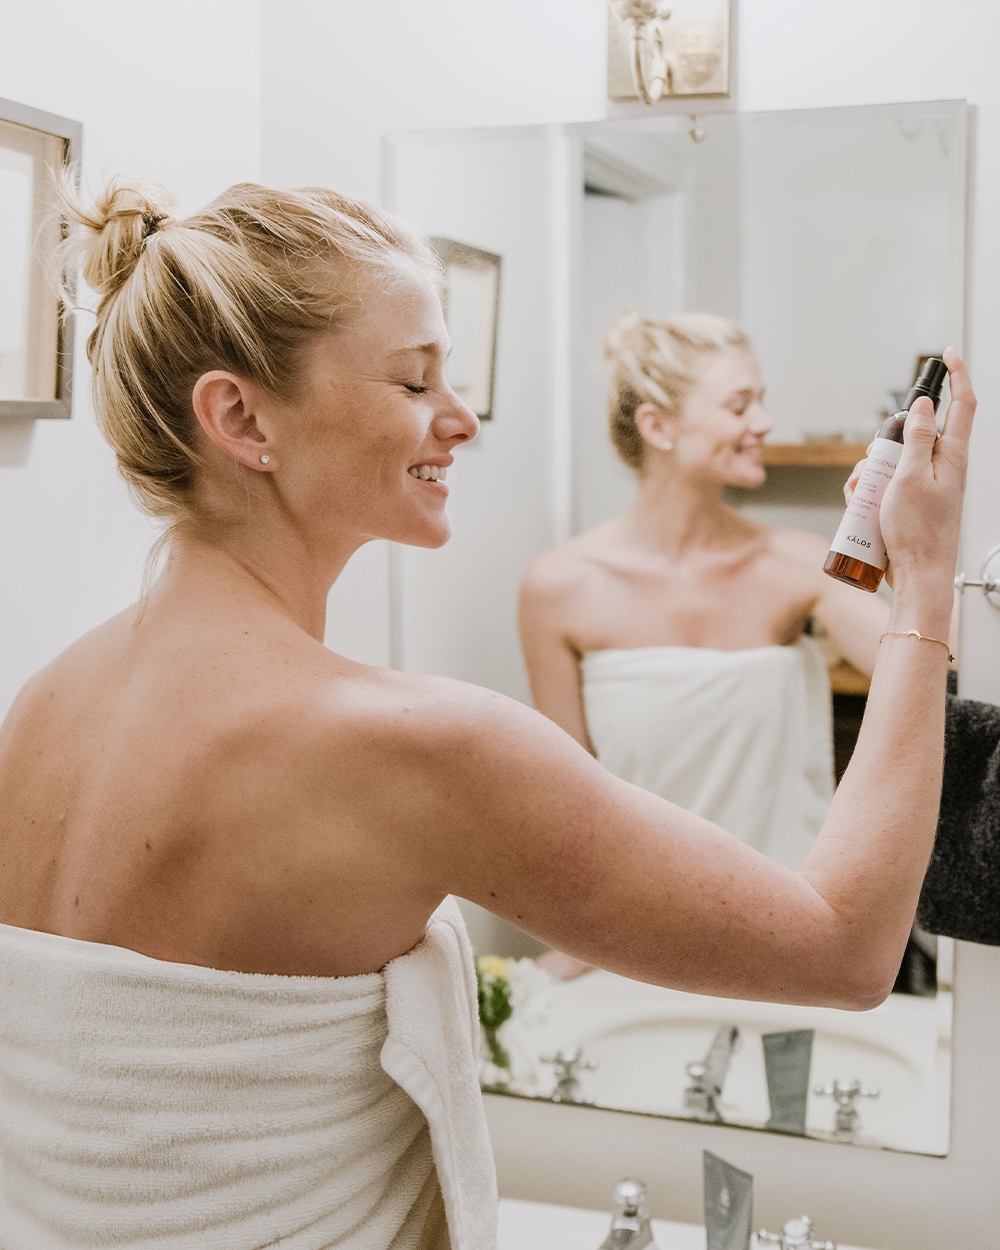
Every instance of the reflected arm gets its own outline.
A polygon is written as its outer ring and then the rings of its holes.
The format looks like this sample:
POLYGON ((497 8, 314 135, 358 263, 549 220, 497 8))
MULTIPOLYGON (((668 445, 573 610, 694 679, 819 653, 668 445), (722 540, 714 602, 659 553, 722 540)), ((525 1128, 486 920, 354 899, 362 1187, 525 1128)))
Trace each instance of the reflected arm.
POLYGON ((595 753, 590 739, 585 716, 579 656, 563 626, 566 592, 547 575, 545 558, 528 570, 521 587, 519 606, 519 633, 535 708, 563 729, 591 754, 595 753))

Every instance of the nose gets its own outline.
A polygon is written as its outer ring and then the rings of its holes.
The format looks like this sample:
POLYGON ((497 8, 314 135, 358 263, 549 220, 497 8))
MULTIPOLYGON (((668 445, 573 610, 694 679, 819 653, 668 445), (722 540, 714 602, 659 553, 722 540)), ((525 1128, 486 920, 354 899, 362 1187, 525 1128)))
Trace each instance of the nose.
POLYGON ((765 437, 773 428, 773 424, 761 402, 755 402, 751 407, 749 415, 748 428, 753 434, 765 437))
POLYGON ((474 439, 480 431, 480 421, 476 414, 460 398, 450 386, 445 386, 444 391, 444 398, 434 418, 433 427, 434 434, 438 439, 457 445, 474 439))

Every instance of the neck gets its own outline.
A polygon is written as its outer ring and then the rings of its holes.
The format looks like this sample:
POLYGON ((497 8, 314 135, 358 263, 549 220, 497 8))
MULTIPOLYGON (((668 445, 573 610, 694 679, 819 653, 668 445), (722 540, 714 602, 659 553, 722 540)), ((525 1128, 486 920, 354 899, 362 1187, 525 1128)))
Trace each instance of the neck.
POLYGON ((152 593, 151 601, 182 600, 187 611, 204 604, 223 606, 227 601, 238 606, 238 612, 262 612, 281 616, 320 642, 325 638, 327 598, 331 587, 361 541, 345 542, 336 551, 325 550, 318 559, 299 535, 269 536, 268 541, 257 541, 245 532, 218 537, 204 535, 182 527, 171 539, 169 562, 152 593))
POLYGON ((732 540, 734 526, 745 530, 745 521, 722 501, 721 484, 695 480, 669 464, 656 464, 639 478, 638 497, 628 516, 636 536, 646 544, 671 558, 678 559, 695 550, 718 547, 732 540))

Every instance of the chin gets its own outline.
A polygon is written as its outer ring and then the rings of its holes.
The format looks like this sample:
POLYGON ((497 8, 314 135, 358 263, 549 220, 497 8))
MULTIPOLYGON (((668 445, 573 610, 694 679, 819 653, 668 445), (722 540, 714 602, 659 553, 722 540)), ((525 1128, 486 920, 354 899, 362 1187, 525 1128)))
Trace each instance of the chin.
POLYGON ((428 549, 436 549, 446 545, 452 534, 452 525, 449 517, 445 514, 440 518, 430 522, 425 519, 421 524, 413 526, 408 532, 392 536, 392 540, 403 545, 418 547, 428 549))
POLYGON ((741 468, 730 476, 725 484, 729 486, 745 489, 755 489, 764 485, 767 478, 766 468, 762 465, 754 465, 741 468))

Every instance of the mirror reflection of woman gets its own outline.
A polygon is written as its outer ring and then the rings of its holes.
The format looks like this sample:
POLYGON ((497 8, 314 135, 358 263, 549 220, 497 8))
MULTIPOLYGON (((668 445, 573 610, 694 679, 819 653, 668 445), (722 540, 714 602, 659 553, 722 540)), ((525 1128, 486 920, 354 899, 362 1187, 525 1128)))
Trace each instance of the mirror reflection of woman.
POLYGON ((725 487, 755 488, 765 481, 762 446, 772 426, 764 406, 764 383, 749 341, 739 327, 715 315, 686 314, 664 322, 625 315, 609 334, 611 439, 621 459, 637 473, 638 495, 631 509, 542 556, 529 568, 521 593, 521 633, 535 704, 618 775, 709 819, 782 864, 798 869, 821 827, 834 791, 829 683, 823 653, 804 629, 816 621, 854 667, 871 676, 889 604, 831 579, 821 572, 829 543, 814 533, 760 525, 723 501, 725 487))

